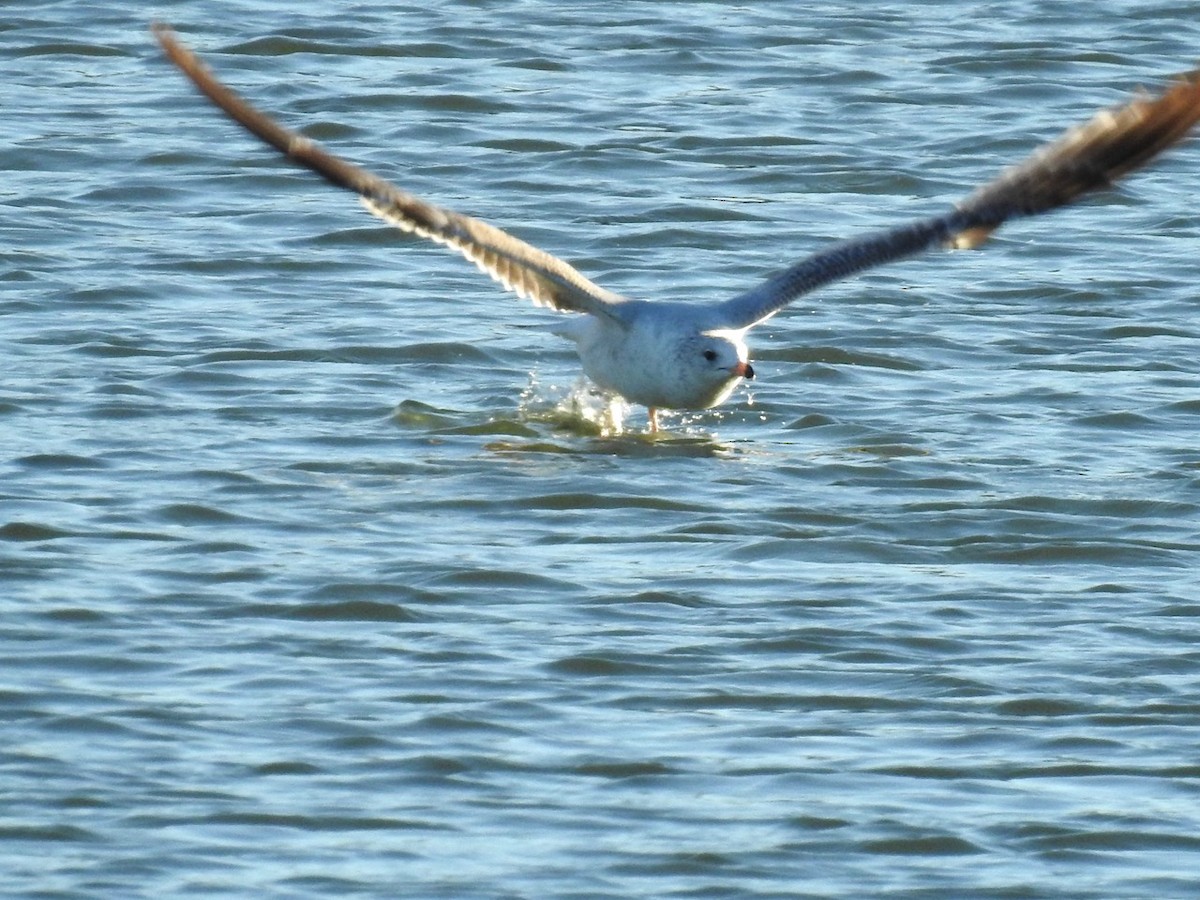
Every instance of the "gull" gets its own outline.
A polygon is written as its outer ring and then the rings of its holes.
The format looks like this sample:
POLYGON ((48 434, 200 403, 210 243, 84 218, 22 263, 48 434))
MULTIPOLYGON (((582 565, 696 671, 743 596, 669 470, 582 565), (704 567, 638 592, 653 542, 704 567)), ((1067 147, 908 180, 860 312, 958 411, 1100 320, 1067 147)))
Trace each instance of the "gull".
POLYGON ((1039 148, 1024 161, 1004 171, 945 212, 834 243, 776 273, 742 294, 710 304, 632 299, 597 286, 568 263, 482 221, 429 203, 324 149, 255 108, 220 81, 166 24, 155 23, 152 30, 167 57, 221 110, 255 136, 338 187, 355 192, 370 212, 406 232, 455 249, 501 285, 540 306, 575 315, 556 330, 575 342, 584 375, 604 393, 647 408, 650 433, 659 430, 659 409, 701 410, 722 404, 742 380, 755 377, 745 338, 750 329, 765 322, 791 302, 831 282, 940 246, 955 249, 976 248, 1009 219, 1048 212, 1111 184, 1182 139, 1200 119, 1200 68, 1174 78, 1157 96, 1141 92, 1123 105, 1102 111, 1039 148))

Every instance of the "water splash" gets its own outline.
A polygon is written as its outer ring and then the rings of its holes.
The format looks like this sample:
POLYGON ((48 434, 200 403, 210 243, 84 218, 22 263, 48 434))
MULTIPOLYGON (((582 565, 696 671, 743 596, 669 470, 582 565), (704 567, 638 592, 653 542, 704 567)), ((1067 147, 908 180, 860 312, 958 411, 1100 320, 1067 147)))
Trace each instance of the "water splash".
POLYGON ((521 395, 518 410, 521 420, 546 423, 587 436, 612 437, 625 433, 624 423, 630 408, 621 398, 600 391, 585 378, 581 377, 569 386, 542 383, 536 370, 530 373, 529 383, 521 395))

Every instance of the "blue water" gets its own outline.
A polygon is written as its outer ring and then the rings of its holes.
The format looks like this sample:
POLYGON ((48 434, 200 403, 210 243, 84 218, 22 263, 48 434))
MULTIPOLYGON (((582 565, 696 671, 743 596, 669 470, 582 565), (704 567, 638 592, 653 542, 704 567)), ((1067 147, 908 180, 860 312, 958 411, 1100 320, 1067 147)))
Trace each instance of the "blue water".
POLYGON ((724 298, 827 241, 938 210, 1067 125, 1195 63, 1200 23, 1194 3, 896 3, 841 9, 648 2, 312 6, 219 2, 22 4, 0 16, 0 449, 0 894, 16 897, 719 897, 1168 898, 1200 896, 1200 454, 1199 143, 1188 145, 1115 191, 1049 218, 1010 225, 986 250, 910 260, 821 291, 751 335, 757 380, 716 411, 669 416, 658 439, 634 409, 623 434, 604 433, 569 348, 543 328, 555 318, 505 294, 453 254, 403 238, 312 177, 285 165, 219 116, 161 59, 146 29, 151 14, 172 22, 230 83, 295 126, 420 195, 511 229, 622 294, 675 300, 724 298))

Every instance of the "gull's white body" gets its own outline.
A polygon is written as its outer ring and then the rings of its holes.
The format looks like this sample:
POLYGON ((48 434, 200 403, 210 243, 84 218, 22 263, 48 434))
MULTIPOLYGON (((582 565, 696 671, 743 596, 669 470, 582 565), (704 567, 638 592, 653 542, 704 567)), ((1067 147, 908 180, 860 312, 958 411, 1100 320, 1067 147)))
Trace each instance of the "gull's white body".
POLYGON ((742 331, 725 329, 713 320, 712 309, 696 304, 631 301, 619 305, 620 322, 606 316, 581 316, 556 330, 574 340, 584 373, 599 388, 650 409, 705 409, 723 403, 741 379, 752 376, 742 331))
POLYGON ((1007 220, 1053 210, 1086 193, 1106 187, 1184 137, 1200 119, 1200 70, 1184 75, 1157 97, 1141 96, 1114 110, 1105 110, 1041 148, 1020 165, 1008 169, 947 212, 838 243, 797 262, 743 294, 716 304, 655 303, 626 299, 594 284, 567 263, 487 223, 429 204, 366 171, 331 154, 257 110, 224 85, 163 25, 154 30, 166 54, 210 100, 254 135, 337 186, 356 192, 368 210, 403 230, 453 248, 506 287, 542 306, 580 315, 556 330, 575 341, 585 375, 601 389, 649 409, 651 430, 656 429, 658 409, 706 409, 724 402, 742 378, 753 378, 744 336, 752 327, 773 316, 793 300, 831 281, 938 246, 975 247, 1007 220))

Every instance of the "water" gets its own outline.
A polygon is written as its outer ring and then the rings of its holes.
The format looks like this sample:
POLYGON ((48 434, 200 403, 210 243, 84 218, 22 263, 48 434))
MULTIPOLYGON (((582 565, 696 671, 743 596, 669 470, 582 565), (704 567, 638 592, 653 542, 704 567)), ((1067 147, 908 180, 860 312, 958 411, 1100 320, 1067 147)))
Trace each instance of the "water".
MULTIPOLYGON (((340 195, 278 161, 219 117, 158 57, 137 3, 13 6, 0 32, 2 353, 0 870, 6 896, 507 897, 1200 897, 1200 664, 1196 564, 1200 541, 1197 145, 1186 147, 1118 191, 1046 220, 1010 226, 986 252, 932 255, 834 286, 772 321, 750 344, 759 379, 718 411, 671 417, 658 440, 635 409, 623 434, 603 433, 568 348, 538 327, 554 318, 502 293, 455 256, 401 239, 340 195)), ((1193 3, 1027 4, 888 3, 847 10, 654 3, 567 6, 544 2, 299 9, 271 0, 158 6, 238 89, 335 148, 422 195, 512 228, 618 292, 669 299, 725 297, 827 240, 934 210, 1092 109, 1192 64, 1200 35, 1193 3)))

